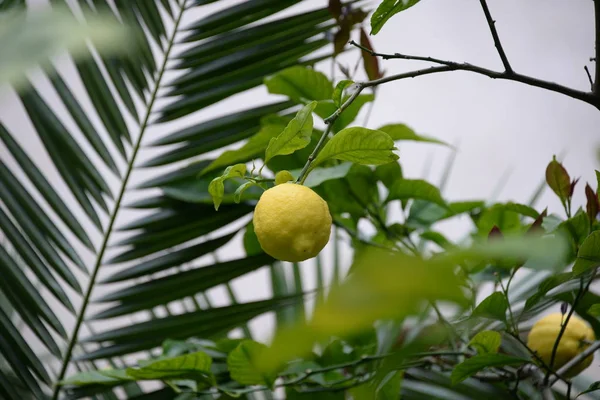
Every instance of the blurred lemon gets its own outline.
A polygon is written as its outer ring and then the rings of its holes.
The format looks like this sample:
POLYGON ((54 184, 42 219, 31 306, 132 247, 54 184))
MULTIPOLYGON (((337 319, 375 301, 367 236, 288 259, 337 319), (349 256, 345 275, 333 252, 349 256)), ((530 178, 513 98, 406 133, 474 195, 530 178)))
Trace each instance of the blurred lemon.
MULTIPOLYGON (((553 369, 557 370, 573 358, 584 351, 595 338, 594 332, 590 326, 582 319, 572 315, 567 325, 556 351, 555 359, 553 369)), ((554 345, 561 329, 562 322, 567 316, 560 313, 553 313, 537 321, 532 328, 528 336, 527 344, 530 349, 536 352, 539 357, 549 366, 554 345)), ((574 377, 584 370, 589 367, 593 360, 593 355, 590 355, 575 366, 564 376, 569 377, 574 377)))
POLYGON ((262 248, 266 253, 279 260, 293 262, 303 261, 316 256, 326 245, 330 236, 332 220, 327 203, 311 189, 305 186, 293 183, 282 183, 264 192, 259 200, 254 213, 253 222, 256 235, 262 248))

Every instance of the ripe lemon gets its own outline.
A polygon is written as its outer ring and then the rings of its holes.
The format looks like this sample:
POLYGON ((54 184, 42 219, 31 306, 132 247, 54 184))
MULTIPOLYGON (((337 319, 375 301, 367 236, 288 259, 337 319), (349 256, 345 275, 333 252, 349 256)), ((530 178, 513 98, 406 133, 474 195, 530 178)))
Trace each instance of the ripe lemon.
MULTIPOLYGON (((584 320, 572 315, 569 321, 557 348, 554 364, 554 370, 558 369, 586 349, 589 345, 584 341, 595 341, 594 331, 584 320)), ((553 347, 561 329, 561 324, 566 317, 559 313, 553 313, 537 321, 532 328, 528 336, 527 346, 536 353, 549 367, 550 364, 553 347)), ((568 372, 565 377, 574 377, 587 368, 593 362, 593 355, 590 355, 568 372)))
POLYGON ((265 191, 260 198, 256 206, 253 219, 255 233, 262 248, 266 253, 279 260, 293 262, 303 261, 316 256, 326 245, 330 236, 332 220, 327 203, 311 189, 305 186, 293 183, 283 183, 265 191))

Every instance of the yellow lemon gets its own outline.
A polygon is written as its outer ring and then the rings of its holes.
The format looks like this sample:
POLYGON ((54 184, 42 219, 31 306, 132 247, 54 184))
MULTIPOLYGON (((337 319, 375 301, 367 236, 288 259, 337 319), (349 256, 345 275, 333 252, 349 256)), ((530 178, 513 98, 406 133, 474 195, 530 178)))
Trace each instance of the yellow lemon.
POLYGON ((256 206, 253 219, 254 229, 261 247, 266 253, 279 260, 293 262, 299 262, 316 256, 326 245, 330 236, 332 220, 327 203, 311 189, 305 186, 293 183, 283 183, 265 191, 260 198, 256 206))
MULTIPOLYGON (((583 320, 572 314, 567 325, 556 351, 554 363, 554 370, 558 369, 583 351, 590 345, 585 342, 591 342, 595 340, 594 330, 583 320)), ((527 346, 536 353, 547 365, 550 365, 553 347, 561 329, 561 325, 566 316, 559 313, 553 313, 537 321, 532 328, 528 336, 527 346)), ((574 377, 584 370, 589 367, 593 360, 593 355, 590 355, 569 371, 565 377, 574 377)))

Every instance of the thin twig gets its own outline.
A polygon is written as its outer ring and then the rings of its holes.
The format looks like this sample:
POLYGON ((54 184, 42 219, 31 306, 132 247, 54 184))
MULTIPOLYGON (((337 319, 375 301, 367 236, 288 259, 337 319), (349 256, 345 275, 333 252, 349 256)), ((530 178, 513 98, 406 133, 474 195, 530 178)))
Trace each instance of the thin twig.
POLYGON ((551 371, 554 367, 554 364, 558 347, 570 320, 580 300, 588 289, 590 284, 592 280, 584 287, 584 281, 582 276, 580 283, 580 288, 566 317, 561 325, 561 328, 557 337, 554 343, 552 351, 548 370, 544 379, 544 385, 547 385, 550 377, 551 371))
POLYGON ((596 97, 600 97, 600 34, 600 0, 594 0, 595 29, 595 78, 593 88, 593 92, 596 97))
POLYGON ((486 0, 480 0, 480 3, 484 12, 488 25, 494 41, 495 46, 501 59, 506 72, 511 74, 513 71, 507 57, 505 53, 498 35, 495 25, 495 21, 492 17, 487 4, 486 0))
POLYGON ((588 67, 586 64, 584 67, 585 72, 586 70, 587 75, 591 88, 592 92, 594 89, 594 82, 588 67))
POLYGON ((298 183, 303 184, 306 178, 311 164, 323 146, 326 138, 331 130, 333 123, 328 123, 326 120, 327 126, 315 148, 308 158, 306 163, 301 172, 297 180, 298 183))
MULTIPOLYGON (((600 340, 597 340, 584 351, 573 358, 558 370, 557 374, 562 376, 569 372, 572 368, 589 356, 593 354, 596 350, 600 349, 600 340)), ((555 377, 550 379, 547 386, 552 386, 559 379, 555 377)))
POLYGON ((568 87, 552 82, 546 81, 533 77, 510 71, 499 72, 482 67, 467 63, 462 63, 440 59, 432 57, 417 56, 398 53, 390 54, 378 53, 367 49, 352 41, 350 44, 369 52, 369 54, 386 59, 397 59, 421 61, 429 62, 442 65, 439 67, 433 67, 389 76, 372 81, 363 83, 362 86, 367 87, 371 87, 379 85, 383 83, 409 78, 413 78, 424 75, 453 71, 467 71, 486 76, 493 79, 506 80, 518 82, 531 86, 562 94, 575 99, 580 100, 600 109, 600 100, 590 92, 585 92, 568 87))

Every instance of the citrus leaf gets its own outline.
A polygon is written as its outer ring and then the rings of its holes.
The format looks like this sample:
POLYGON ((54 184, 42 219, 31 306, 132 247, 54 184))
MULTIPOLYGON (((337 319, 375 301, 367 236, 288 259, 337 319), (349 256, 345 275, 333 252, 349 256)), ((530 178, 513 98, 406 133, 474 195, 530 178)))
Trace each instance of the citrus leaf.
POLYGON ((126 371, 123 369, 104 369, 102 370, 88 371, 75 374, 60 382, 60 385, 74 385, 78 386, 93 385, 109 385, 111 386, 121 382, 134 380, 134 378, 127 375, 126 371))
POLYGON ((202 351, 170 358, 166 358, 152 361, 138 368, 127 368, 126 372, 130 376, 138 380, 154 380, 177 379, 191 379, 199 381, 210 382, 214 380, 210 371, 212 358, 202 351))
POLYGON ((595 381, 597 382, 592 383, 587 389, 577 395, 577 398, 585 394, 600 390, 600 381, 595 381))
MULTIPOLYGON (((339 179, 345 177, 348 173, 353 164, 349 162, 345 162, 338 165, 330 167, 322 168, 315 168, 307 178, 303 184, 304 185, 310 187, 316 187, 320 185, 324 182, 335 179, 339 179)), ((291 171, 291 174, 296 177, 300 175, 301 169, 291 171)))
POLYGON ((482 370, 489 367, 497 367, 509 365, 517 365, 527 363, 528 360, 521 358, 500 354, 480 354, 466 360, 462 363, 457 365, 452 372, 451 375, 452 384, 455 385, 461 382, 482 370))
POLYGON ((244 340, 234 350, 230 352, 227 358, 227 364, 232 379, 243 385, 256 385, 260 384, 272 387, 277 375, 273 373, 262 373, 256 366, 256 362, 267 349, 267 345, 250 340, 244 340))
POLYGON ((499 292, 494 292, 481 302, 474 310, 472 314, 473 317, 483 317, 495 319, 503 321, 507 320, 506 319, 506 312, 508 308, 508 303, 506 297, 503 293, 499 292))
POLYGON ((332 84, 324 74, 307 67, 295 66, 279 72, 277 74, 270 76, 265 79, 265 84, 269 92, 273 94, 280 94, 285 95, 297 103, 302 103, 307 100, 322 100, 331 99, 333 92, 332 84))
POLYGON ((411 7, 418 3, 421 0, 383 0, 371 17, 371 35, 377 34, 388 20, 394 15, 411 7))
POLYGON ((222 177, 217 177, 212 180, 209 185, 208 191, 213 200, 215 210, 218 210, 223 198, 224 192, 224 185, 222 177))
POLYGON ((394 141, 413 141, 434 143, 449 146, 447 143, 434 138, 429 137, 416 134, 414 130, 404 124, 387 124, 377 129, 379 130, 388 133, 394 141))
POLYGON ((252 186, 259 186, 254 182, 248 181, 239 186, 236 190, 234 194, 234 202, 236 203, 240 203, 242 194, 243 194, 245 190, 252 186))
POLYGON ((600 304, 594 304, 588 309, 587 313, 595 317, 600 317, 600 304))
POLYGON ((254 226, 252 221, 250 221, 246 228, 243 238, 243 243, 247 256, 251 256, 256 255, 263 253, 262 247, 258 241, 258 239, 254 230, 254 226))
POLYGON ((575 263, 573 267, 573 272, 576 274, 581 274, 589 270, 600 266, 600 231, 594 231, 585 239, 579 249, 575 263))
POLYGON ((338 83, 335 88, 333 93, 332 98, 334 105, 338 108, 341 106, 344 90, 349 86, 355 83, 351 80, 343 80, 339 82, 338 83))
POLYGON ((499 332, 493 331, 481 331, 474 336, 469 343, 469 346, 473 347, 479 354, 497 353, 501 343, 501 336, 499 332))
POLYGON ((280 155, 288 155, 307 146, 310 142, 313 128, 313 120, 312 113, 318 103, 314 101, 302 108, 288 124, 284 130, 278 136, 271 139, 267 147, 265 154, 265 164, 274 157, 280 155))
POLYGON ((389 194, 385 202, 395 200, 420 199, 437 204, 443 207, 447 207, 447 206, 440 193, 439 189, 433 185, 423 180, 419 180, 399 179, 390 188, 389 194))
POLYGON ((234 163, 247 161, 257 156, 266 149, 271 139, 277 136, 285 129, 286 123, 283 118, 273 116, 270 118, 266 118, 261 121, 261 127, 260 131, 250 138, 246 144, 239 149, 226 151, 201 171, 200 176, 207 173, 234 163))
POLYGON ((385 164, 397 160, 398 156, 392 152, 396 149, 393 141, 387 134, 383 132, 360 127, 353 127, 344 129, 335 135, 323 148, 311 165, 311 170, 325 161, 331 159, 336 159, 348 161, 360 164, 373 165, 385 164))
POLYGON ((291 172, 287 170, 282 170, 277 173, 275 177, 275 185, 277 185, 285 183, 291 181, 295 179, 291 172))
POLYGON ((561 163, 558 162, 555 157, 554 157, 547 167, 546 172, 546 182, 554 192, 563 202, 570 197, 570 190, 571 186, 569 174, 568 173, 561 163))

